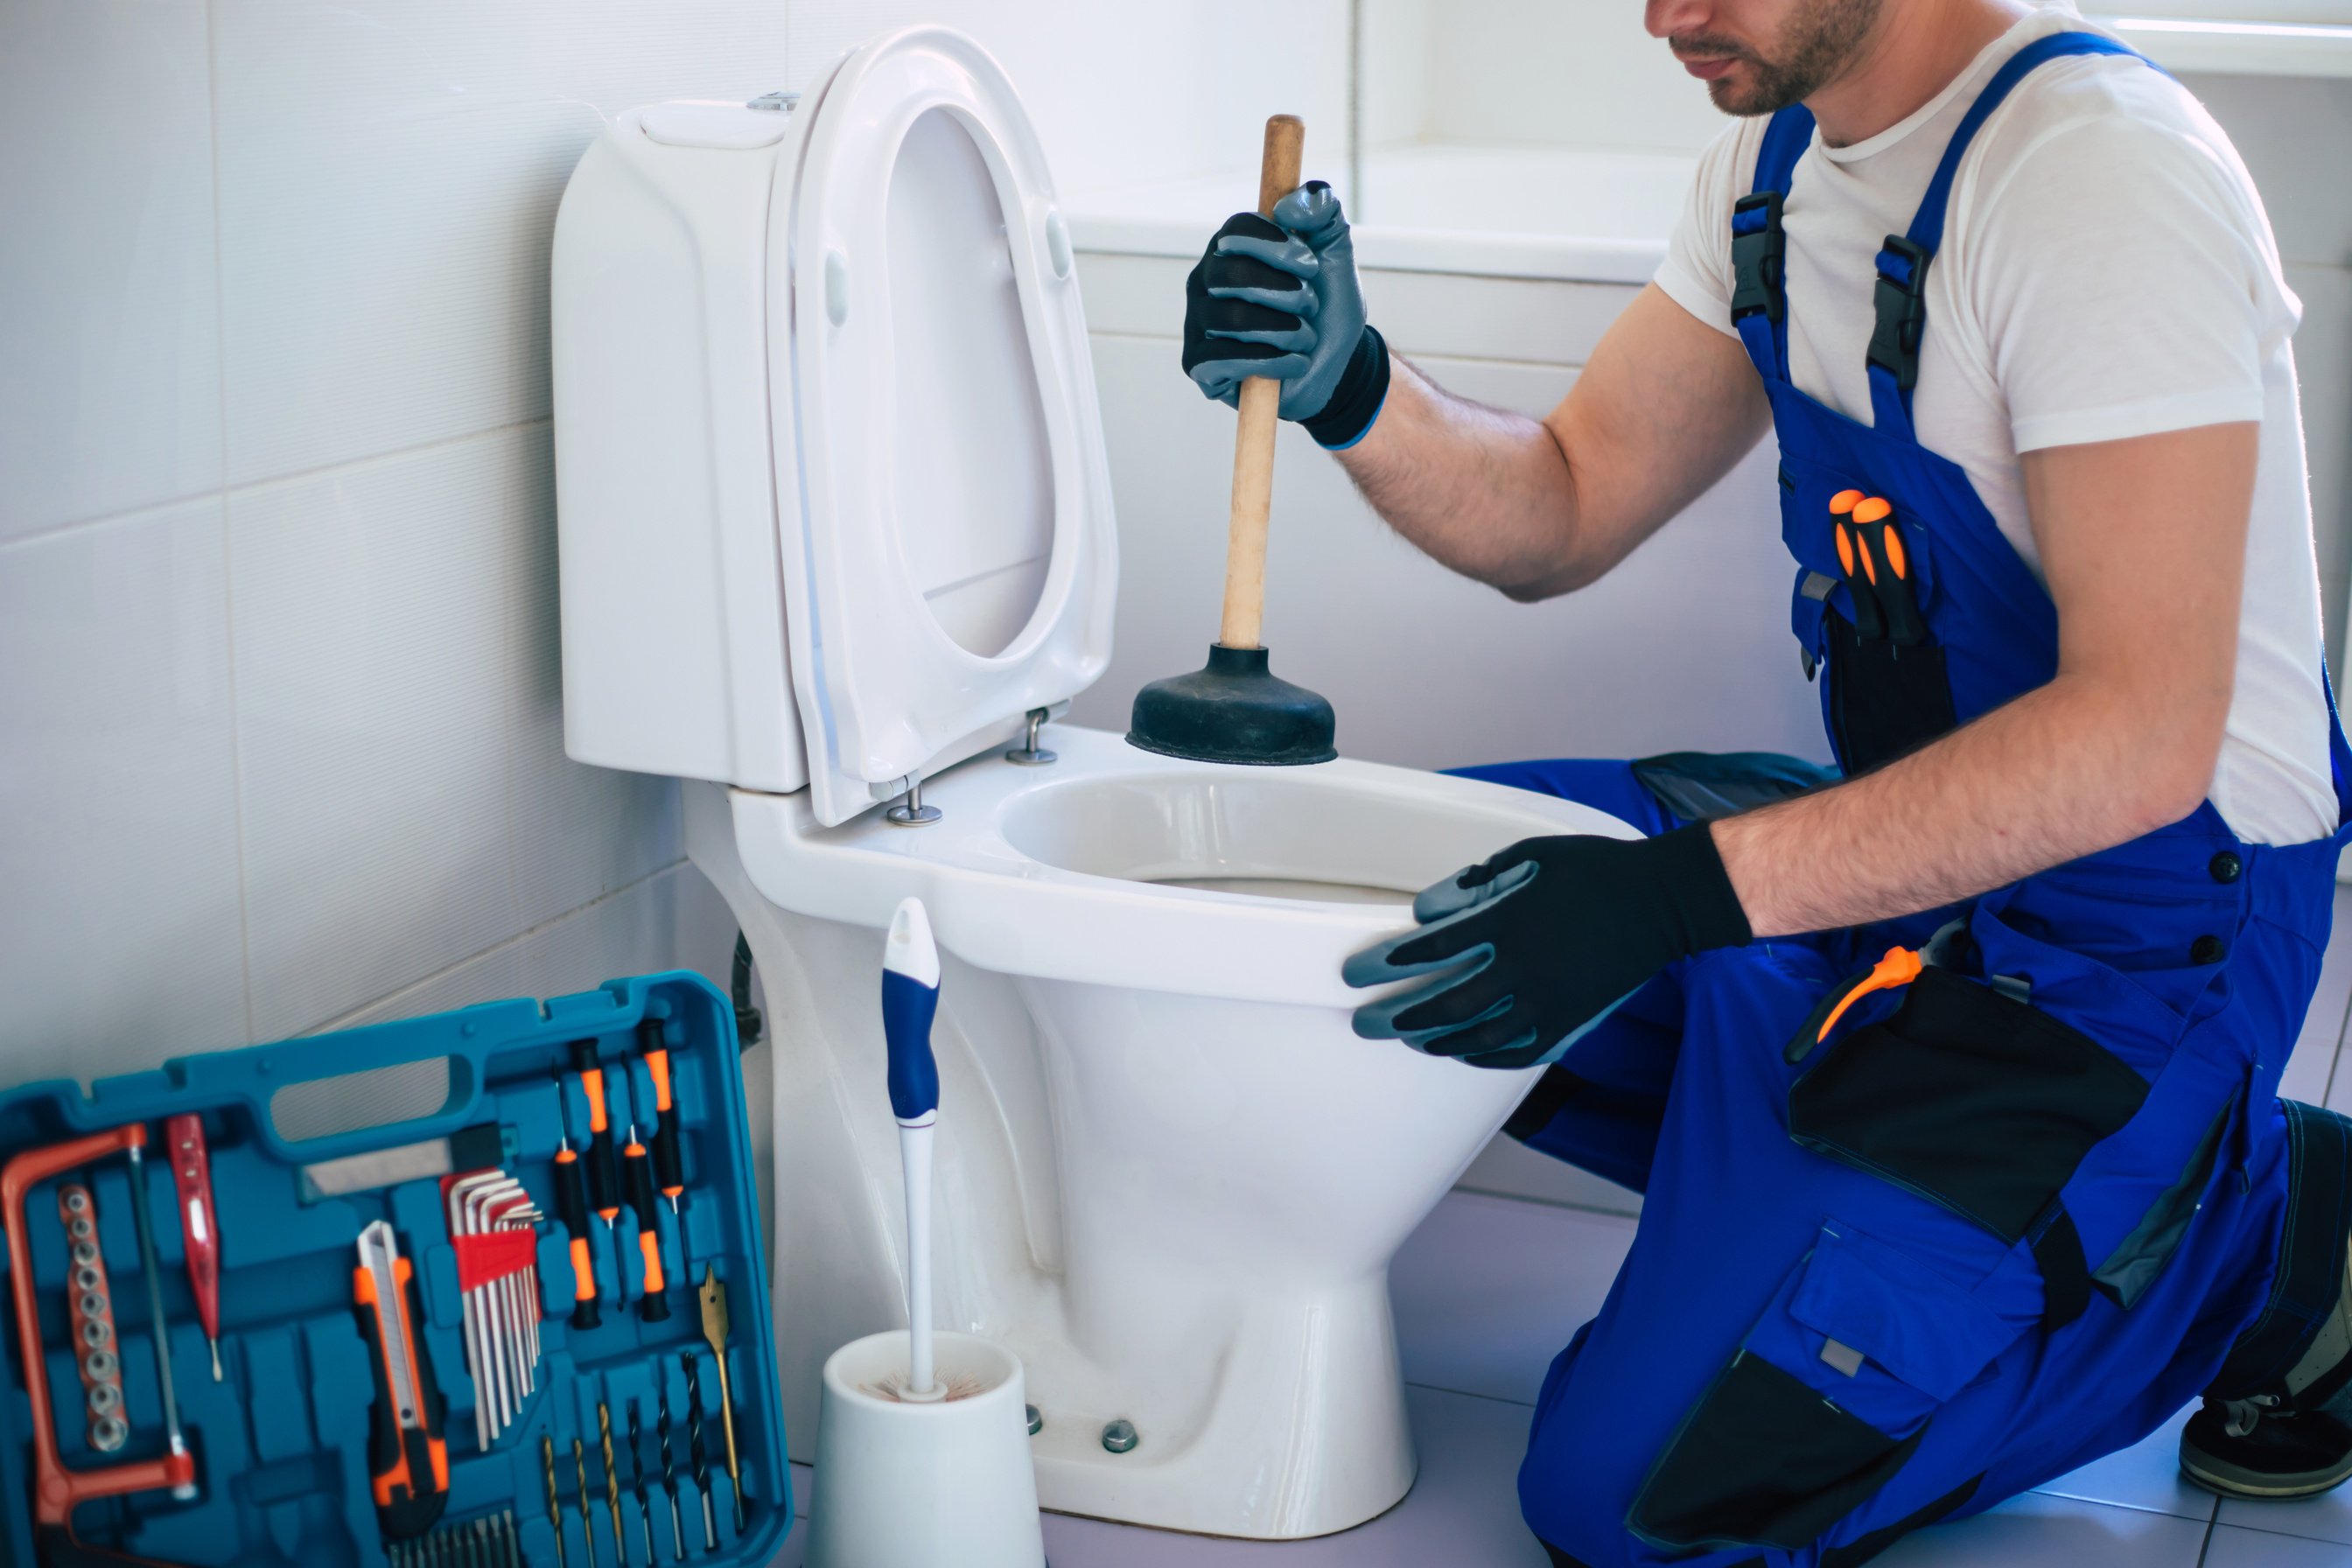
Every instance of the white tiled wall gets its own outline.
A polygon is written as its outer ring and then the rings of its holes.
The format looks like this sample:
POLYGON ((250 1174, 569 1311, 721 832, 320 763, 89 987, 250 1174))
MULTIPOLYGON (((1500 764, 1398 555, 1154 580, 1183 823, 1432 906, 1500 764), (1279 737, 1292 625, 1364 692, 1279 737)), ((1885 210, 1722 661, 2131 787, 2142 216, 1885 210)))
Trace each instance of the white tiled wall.
POLYGON ((1315 0, 1273 20, 1242 0, 1070 6, 1045 0, 566 0, 485 6, 447 0, 14 0, 0 5, 0 1082, 134 1070, 174 1054, 523 992, 545 994, 679 962, 723 973, 732 924, 680 851, 674 787, 568 763, 561 733, 546 306, 550 230, 571 166, 614 111, 667 97, 740 98, 808 82, 842 49, 886 27, 924 19, 961 25, 999 53, 1024 91, 1066 189, 1188 174, 1245 156, 1266 111, 1296 107, 1331 121, 1344 96, 1344 0, 1315 0))

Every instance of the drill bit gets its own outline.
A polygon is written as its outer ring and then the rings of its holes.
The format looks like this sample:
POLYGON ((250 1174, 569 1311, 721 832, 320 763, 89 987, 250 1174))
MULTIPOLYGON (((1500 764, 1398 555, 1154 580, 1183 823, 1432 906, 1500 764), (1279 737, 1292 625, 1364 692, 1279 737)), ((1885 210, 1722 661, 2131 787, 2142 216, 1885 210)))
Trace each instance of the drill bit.
POLYGON ((576 1505, 582 1520, 589 1568, 595 1568, 596 1552, 593 1542, 593 1517, 590 1512, 588 1478, 584 1458, 584 1448, 582 1439, 575 1436, 572 1441, 578 1488, 576 1505))
POLYGON ((730 1480, 734 1529, 740 1537, 745 1531, 745 1499, 731 1405, 731 1384, 728 1367, 726 1344, 730 1331, 725 1286, 715 1276, 715 1269, 707 1264, 699 1296, 703 1330, 718 1363, 720 1386, 722 1427, 726 1445, 726 1466, 730 1480))
POLYGON ((597 1407, 608 1509, 615 1542, 616 1562, 626 1568, 625 1541, 618 1479, 614 1460, 614 1452, 608 1406, 601 1400, 597 1407))
POLYGON ((646 1563, 651 1568, 656 1560, 653 1523, 647 1483, 641 1446, 642 1432, 637 1404, 633 1399, 627 1405, 627 1446, 632 1462, 633 1489, 640 1511, 646 1551, 646 1563))
POLYGON ((555 1450, 551 1436, 542 1435, 542 1454, 550 1522, 554 1533, 557 1568, 567 1568, 555 1465, 555 1450))
POLYGON ((670 1438, 671 1416, 667 1396, 667 1384, 665 1379, 659 1385, 656 1430, 662 1467, 662 1480, 672 1519, 675 1561, 684 1562, 686 1554, 677 1485, 674 1466, 670 1438))
POLYGON ((688 1446, 692 1479, 700 1499, 707 1553, 717 1550, 715 1514, 710 1495, 708 1465, 702 1433, 703 1409, 698 1367, 693 1352, 681 1352, 688 1392, 688 1446))
POLYGON ((522 1568, 516 1519, 511 1508, 501 1510, 499 1525, 502 1549, 504 1568, 522 1568))

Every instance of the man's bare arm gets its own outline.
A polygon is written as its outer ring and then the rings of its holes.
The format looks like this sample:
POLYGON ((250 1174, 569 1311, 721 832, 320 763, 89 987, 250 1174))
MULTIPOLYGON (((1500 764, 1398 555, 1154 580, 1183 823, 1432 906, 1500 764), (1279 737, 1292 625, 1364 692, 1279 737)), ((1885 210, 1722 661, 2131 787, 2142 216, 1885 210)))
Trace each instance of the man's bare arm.
POLYGON ((1712 833, 1757 937, 1861 924, 1953 902, 2134 837, 2189 814, 2208 791, 2231 701, 2258 427, 2248 422, 2034 452, 2022 460, 2028 503, 2062 634, 2058 673, 2052 681, 1906 758, 1827 791, 1716 823, 1712 833))
POLYGON ((1759 379, 1738 342, 1698 321, 1654 285, 1646 287, 1605 334, 1567 397, 1541 422, 1450 395, 1400 356, 1393 359, 1386 404, 1360 442, 1339 458, 1370 503, 1401 534, 1440 563, 1521 600, 1541 599, 1581 586, 1601 576, 1717 479, 1756 444, 1769 420, 1759 379))

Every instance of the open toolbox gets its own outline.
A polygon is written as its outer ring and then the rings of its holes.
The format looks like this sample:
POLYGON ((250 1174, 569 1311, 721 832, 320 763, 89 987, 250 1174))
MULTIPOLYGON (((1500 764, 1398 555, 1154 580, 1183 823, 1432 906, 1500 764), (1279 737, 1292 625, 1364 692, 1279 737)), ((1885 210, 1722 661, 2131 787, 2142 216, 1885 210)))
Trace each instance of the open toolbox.
POLYGON ((133 1561, 209 1568, 532 1568, 765 1563, 782 1547, 793 1516, 749 1138, 730 1005, 700 976, 669 973, 540 1004, 525 999, 189 1059, 96 1084, 43 1083, 0 1093, 0 1192, 9 1305, 0 1403, 0 1563, 62 1567, 133 1561))

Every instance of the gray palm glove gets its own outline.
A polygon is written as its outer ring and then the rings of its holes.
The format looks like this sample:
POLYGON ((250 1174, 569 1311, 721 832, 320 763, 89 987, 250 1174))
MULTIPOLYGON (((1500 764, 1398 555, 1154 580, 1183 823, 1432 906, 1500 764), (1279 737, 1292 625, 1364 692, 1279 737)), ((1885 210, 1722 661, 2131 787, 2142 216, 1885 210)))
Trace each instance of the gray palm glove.
POLYGON ((1324 182, 1315 180, 1282 197, 1271 221, 1254 214, 1236 214, 1220 229, 1188 279, 1182 362, 1187 374, 1209 397, 1234 405, 1244 378, 1265 375, 1282 382, 1281 416, 1303 423, 1325 447, 1346 447, 1362 435, 1378 413, 1389 383, 1388 353, 1379 334, 1368 326, 1349 230, 1339 202, 1324 182))

